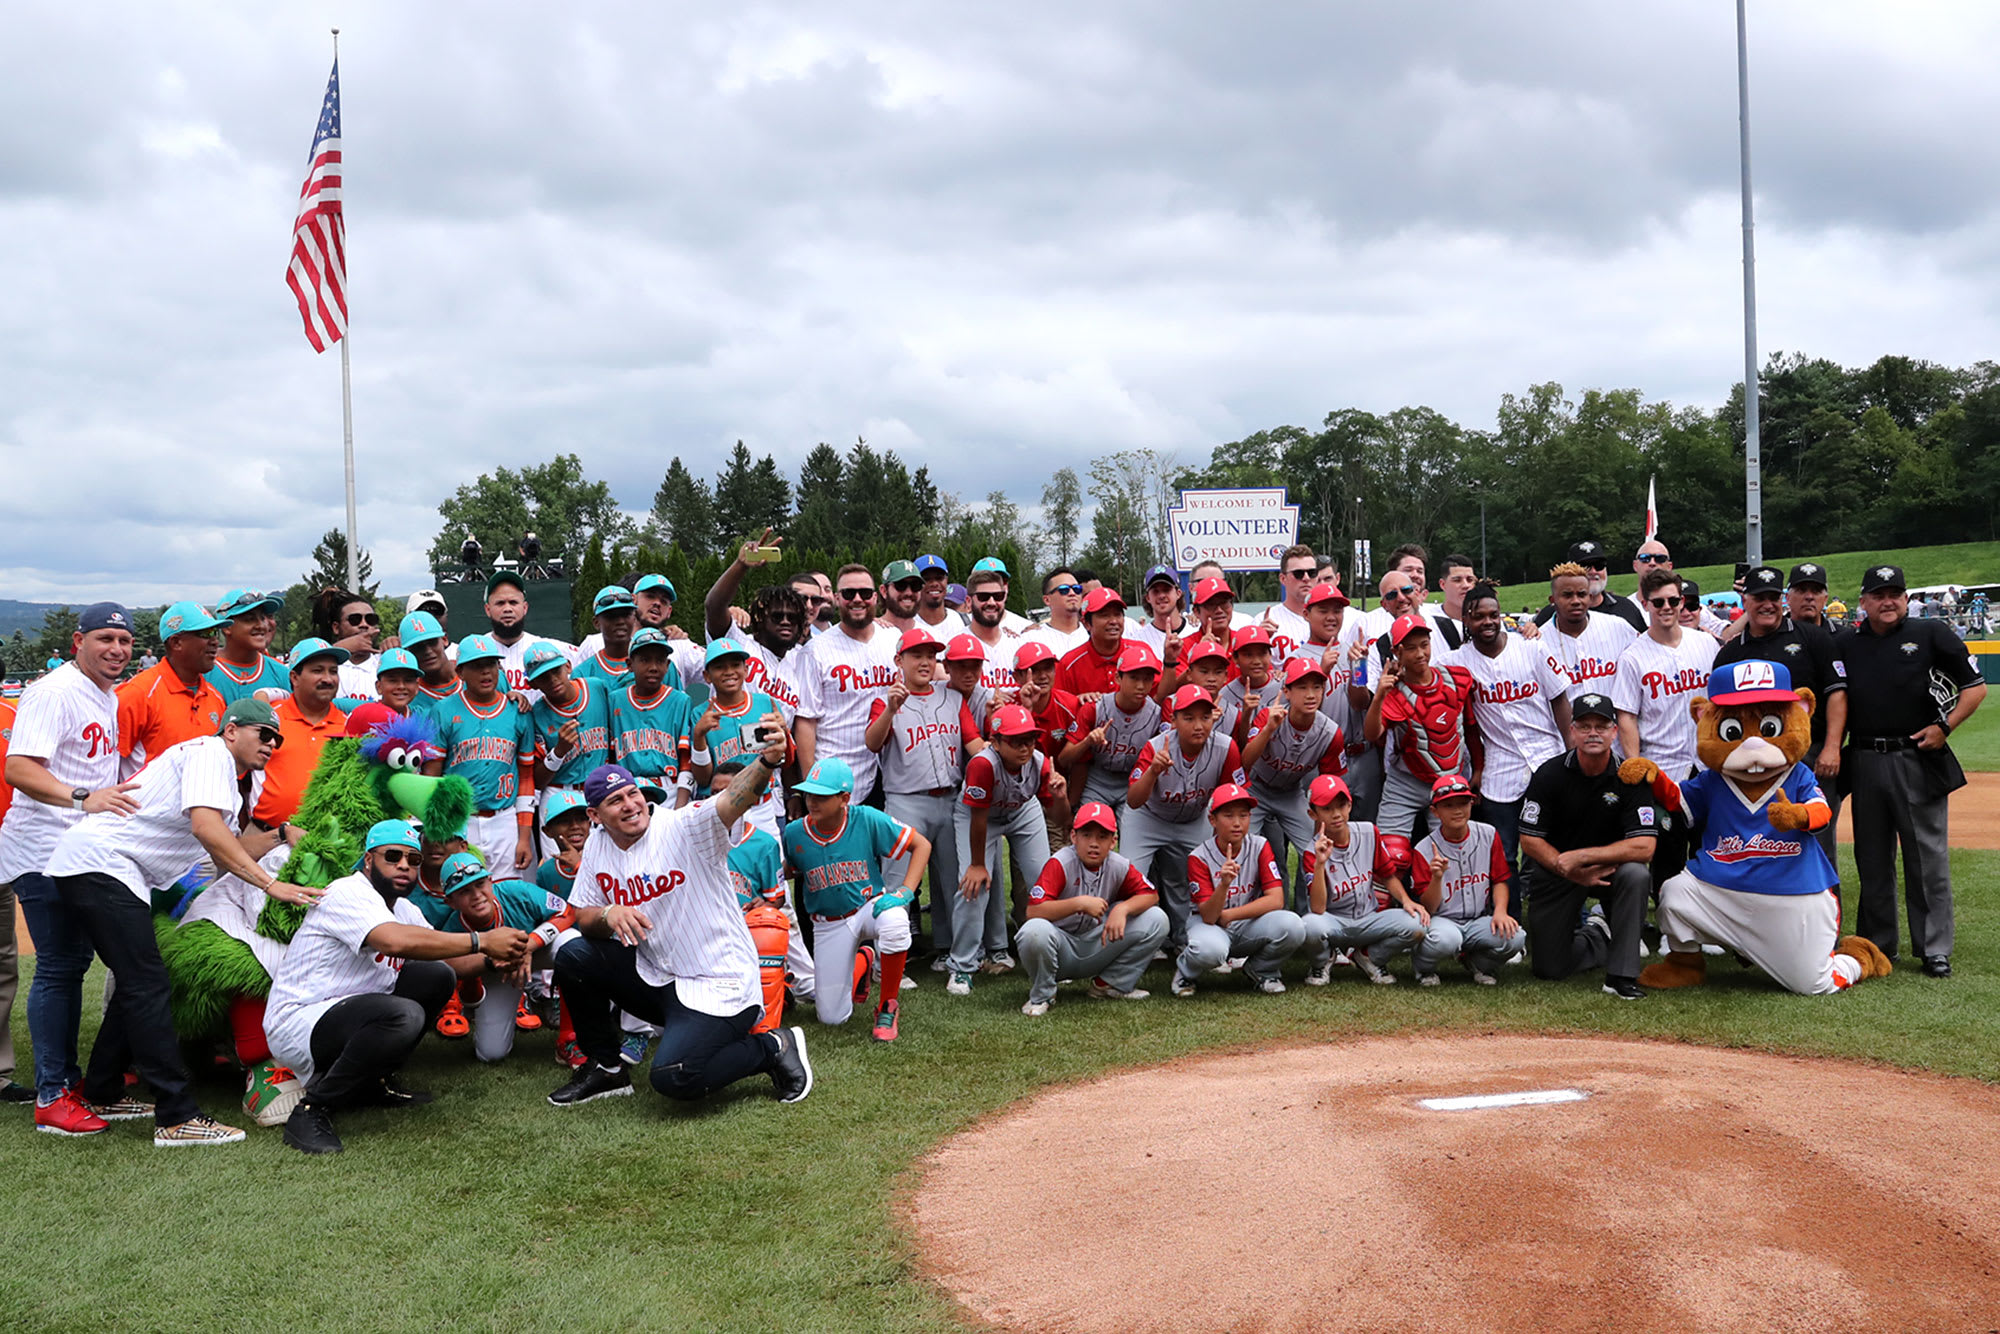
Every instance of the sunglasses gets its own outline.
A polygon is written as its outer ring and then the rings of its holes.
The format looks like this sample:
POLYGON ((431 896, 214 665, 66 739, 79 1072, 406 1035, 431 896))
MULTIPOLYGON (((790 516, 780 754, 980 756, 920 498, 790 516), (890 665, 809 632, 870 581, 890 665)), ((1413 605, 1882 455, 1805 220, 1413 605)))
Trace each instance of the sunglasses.
POLYGON ((1048 594, 1069 596, 1080 595, 1083 590, 1081 584, 1073 583, 1055 585, 1048 590, 1048 594))
POLYGON ((1302 581, 1311 580, 1315 575, 1316 571, 1309 568, 1293 570, 1285 572, 1285 577, 1302 581))
POLYGON ((924 582, 920 579, 912 580, 906 579, 894 583, 891 587, 897 591, 907 592, 912 591, 921 591, 924 582))
POLYGON ((1382 596, 1386 598, 1392 597, 1399 598, 1412 595, 1417 591, 1415 584, 1384 590, 1382 596))
POLYGON ((260 726, 255 729, 261 744, 270 745, 274 750, 282 746, 284 738, 282 734, 278 729, 267 726, 260 726))
POLYGON ((414 864, 418 862, 420 854, 414 851, 393 847, 376 849, 377 853, 386 864, 392 866, 400 866, 406 863, 414 864))
POLYGON ((1668 555, 1655 553, 1638 553, 1635 558, 1639 562, 1649 564, 1667 563, 1670 559, 1668 555))
POLYGON ((798 623, 803 618, 800 613, 785 611, 769 611, 766 618, 775 624, 798 623))
POLYGON ((866 588, 843 588, 838 590, 837 595, 842 601, 861 601, 872 600, 875 590, 871 587, 866 588))
POLYGON ((1678 596, 1670 597, 1656 597, 1647 599, 1650 605, 1656 609, 1662 609, 1677 608, 1683 605, 1683 598, 1678 596))
POLYGON ((807 605, 816 607, 828 604, 833 599, 814 593, 812 594, 801 594, 802 599, 807 605))
POLYGON ((1005 592, 988 592, 982 591, 970 595, 972 600, 984 603, 1005 603, 1007 596, 1005 592))
POLYGON ((361 614, 350 614, 344 617, 345 622, 349 624, 379 626, 380 618, 378 614, 373 612, 361 614))

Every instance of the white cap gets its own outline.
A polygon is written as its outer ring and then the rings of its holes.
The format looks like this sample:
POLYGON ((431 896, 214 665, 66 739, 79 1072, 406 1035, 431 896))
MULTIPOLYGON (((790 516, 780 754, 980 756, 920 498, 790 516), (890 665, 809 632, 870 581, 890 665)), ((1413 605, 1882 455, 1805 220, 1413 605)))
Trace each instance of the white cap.
POLYGON ((446 605, 442 596, 436 590, 427 589, 414 592, 406 601, 406 614, 431 607, 443 610, 446 605))

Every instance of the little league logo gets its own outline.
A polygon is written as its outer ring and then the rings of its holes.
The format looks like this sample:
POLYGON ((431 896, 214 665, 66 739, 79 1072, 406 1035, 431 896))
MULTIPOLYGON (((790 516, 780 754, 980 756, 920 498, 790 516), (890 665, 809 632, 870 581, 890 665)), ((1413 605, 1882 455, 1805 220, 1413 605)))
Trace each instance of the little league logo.
POLYGON ((1748 660, 1737 664, 1735 689, 1739 691, 1769 689, 1775 688, 1775 674, 1771 664, 1758 660, 1748 660))

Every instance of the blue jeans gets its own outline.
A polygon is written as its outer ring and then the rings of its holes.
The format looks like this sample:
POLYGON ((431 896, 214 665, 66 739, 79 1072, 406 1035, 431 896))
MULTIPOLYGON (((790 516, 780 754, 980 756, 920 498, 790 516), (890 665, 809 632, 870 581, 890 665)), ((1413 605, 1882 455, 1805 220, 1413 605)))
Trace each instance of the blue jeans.
POLYGON ((672 984, 655 988, 637 974, 635 949, 616 941, 578 937, 562 945, 553 964, 559 990, 570 1009, 580 1048, 601 1067, 614 1070, 619 1064, 619 1033, 616 1010, 621 1009, 662 1029, 649 1076, 656 1092, 689 1102, 748 1076, 769 1071, 779 1047, 775 1036, 750 1032, 763 1014, 759 1004, 729 1017, 716 1016, 691 1009, 680 1001, 672 984))
POLYGON ((42 874, 25 874, 11 883, 36 950, 36 965, 28 997, 27 1016, 33 1052, 34 1080, 38 1103, 46 1105, 83 1080, 78 1055, 83 979, 95 954, 79 915, 60 899, 54 880, 42 874))

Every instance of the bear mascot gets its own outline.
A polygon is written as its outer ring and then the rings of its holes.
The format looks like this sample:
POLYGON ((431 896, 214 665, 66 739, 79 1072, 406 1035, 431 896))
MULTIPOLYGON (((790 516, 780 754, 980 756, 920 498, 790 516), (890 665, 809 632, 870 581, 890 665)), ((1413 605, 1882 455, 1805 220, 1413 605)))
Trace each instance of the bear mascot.
POLYGON ((1800 761, 1809 748, 1813 692, 1793 689, 1785 665, 1749 659, 1715 669, 1705 694, 1690 701, 1698 732, 1697 754, 1703 769, 1679 784, 1646 758, 1628 758, 1619 769, 1623 782, 1649 784, 1656 802, 1687 820, 1693 841, 1687 867, 1661 885, 1657 914, 1666 956, 1640 973, 1640 985, 1660 990, 1695 985, 1705 980, 1704 944, 1735 951, 1795 994, 1828 994, 1892 971, 1892 963, 1863 936, 1841 936, 1837 873, 1811 832, 1825 827, 1832 813, 1811 768, 1800 761))

